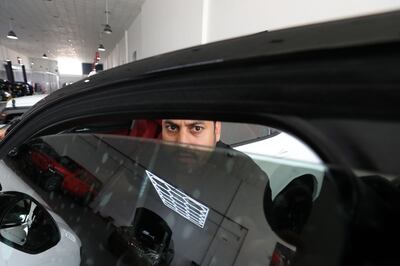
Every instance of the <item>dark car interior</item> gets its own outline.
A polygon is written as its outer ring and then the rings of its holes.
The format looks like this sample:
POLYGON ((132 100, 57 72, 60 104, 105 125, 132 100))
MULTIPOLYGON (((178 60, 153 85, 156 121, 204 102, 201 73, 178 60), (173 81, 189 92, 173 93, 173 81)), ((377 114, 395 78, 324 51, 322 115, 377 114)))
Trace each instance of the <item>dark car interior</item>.
POLYGON ((121 257, 123 261, 132 265, 138 264, 141 265, 170 265, 174 255, 172 236, 172 231, 166 222, 158 215, 152 211, 144 207, 136 208, 134 220, 131 227, 118 228, 112 232, 108 240, 108 245, 116 256, 121 257))

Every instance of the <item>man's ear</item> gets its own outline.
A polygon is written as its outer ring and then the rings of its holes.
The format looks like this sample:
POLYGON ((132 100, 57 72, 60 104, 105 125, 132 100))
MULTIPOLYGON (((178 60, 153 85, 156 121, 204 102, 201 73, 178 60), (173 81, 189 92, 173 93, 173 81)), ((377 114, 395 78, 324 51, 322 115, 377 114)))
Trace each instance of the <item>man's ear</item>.
POLYGON ((215 124, 215 132, 216 142, 220 141, 221 133, 221 123, 220 121, 216 121, 215 124))

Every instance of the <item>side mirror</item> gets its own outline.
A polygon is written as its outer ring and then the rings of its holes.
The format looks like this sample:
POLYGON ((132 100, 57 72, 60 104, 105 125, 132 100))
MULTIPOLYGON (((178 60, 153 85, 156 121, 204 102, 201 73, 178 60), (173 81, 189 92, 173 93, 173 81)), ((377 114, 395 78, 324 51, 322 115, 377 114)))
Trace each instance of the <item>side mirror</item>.
POLYGON ((21 221, 21 223, 9 224, 11 223, 5 224, 3 224, 0 230, 0 236, 4 238, 4 239, 20 246, 22 246, 26 243, 27 237, 27 230, 28 226, 27 223, 25 223, 21 221))
POLYGON ((33 213, 38 205, 36 204, 27 197, 25 197, 19 193, 17 194, 11 194, 8 198, 6 206, 4 206, 4 210, 1 217, 0 228, 0 236, 5 240, 23 247, 27 240, 28 230, 31 225, 34 218, 33 213))
POLYGON ((0 192, 0 241, 12 247, 28 253, 35 254, 43 251, 55 245, 60 239, 60 234, 57 226, 50 214, 47 211, 41 204, 28 195, 20 192, 0 192))

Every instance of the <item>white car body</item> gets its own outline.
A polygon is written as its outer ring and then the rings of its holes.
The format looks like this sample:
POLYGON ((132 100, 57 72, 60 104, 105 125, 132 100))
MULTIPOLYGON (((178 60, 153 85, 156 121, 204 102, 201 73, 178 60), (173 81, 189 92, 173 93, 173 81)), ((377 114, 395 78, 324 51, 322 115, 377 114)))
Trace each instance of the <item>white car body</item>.
POLYGON ((6 108, 18 107, 30 107, 34 105, 41 100, 47 96, 49 94, 34 94, 36 95, 32 95, 14 98, 9 100, 6 104, 6 108))
POLYGON ((16 117, 18 117, 22 115, 34 105, 41 100, 45 98, 48 94, 37 94, 33 95, 14 98, 7 101, 5 105, 2 109, 0 113, 0 120, 1 122, 6 124, 13 120, 16 117))
POLYGON ((38 254, 30 254, 19 250, 9 246, 0 241, 0 265, 16 266, 25 265, 33 265, 37 266, 41 265, 76 266, 80 265, 81 260, 80 255, 81 242, 79 238, 64 220, 50 209, 48 205, 33 189, 18 176, 2 161, 0 161, 0 168, 1 173, 0 182, 2 186, 2 191, 17 191, 25 193, 34 198, 45 207, 55 221, 59 230, 61 238, 59 242, 54 246, 38 254))
POLYGON ((325 167, 322 163, 321 159, 304 143, 288 134, 282 132, 277 135, 266 139, 235 147, 235 149, 243 152, 249 156, 268 174, 269 178, 272 196, 273 200, 280 191, 281 191, 293 180, 297 177, 304 174, 312 174, 315 178, 315 183, 313 197, 314 199, 318 197, 322 184, 325 171, 325 167))

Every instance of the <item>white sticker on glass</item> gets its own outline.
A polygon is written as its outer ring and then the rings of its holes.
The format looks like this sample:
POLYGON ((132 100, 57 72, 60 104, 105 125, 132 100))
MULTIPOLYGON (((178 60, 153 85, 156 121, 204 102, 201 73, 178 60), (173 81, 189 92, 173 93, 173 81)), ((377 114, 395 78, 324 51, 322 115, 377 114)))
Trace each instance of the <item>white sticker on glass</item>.
POLYGON ((163 180, 152 173, 146 170, 146 173, 164 204, 165 205, 183 217, 200 227, 203 228, 209 212, 209 208, 192 198, 173 186, 169 184, 163 180))

